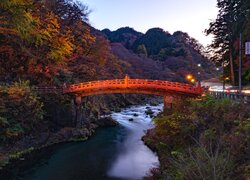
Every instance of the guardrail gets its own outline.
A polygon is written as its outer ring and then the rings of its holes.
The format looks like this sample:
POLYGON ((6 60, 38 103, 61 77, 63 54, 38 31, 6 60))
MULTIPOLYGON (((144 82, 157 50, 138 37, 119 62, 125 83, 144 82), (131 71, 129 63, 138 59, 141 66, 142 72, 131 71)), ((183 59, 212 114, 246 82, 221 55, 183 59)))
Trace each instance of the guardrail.
POLYGON ((216 98, 220 99, 225 98, 227 98, 234 101, 240 101, 245 103, 246 104, 250 104, 250 95, 248 94, 241 93, 235 92, 225 92, 213 91, 209 91, 208 93, 216 98))
POLYGON ((52 94, 57 93, 63 93, 63 88, 52 86, 54 87, 32 87, 31 90, 37 92, 41 94, 49 94, 54 93, 52 94))

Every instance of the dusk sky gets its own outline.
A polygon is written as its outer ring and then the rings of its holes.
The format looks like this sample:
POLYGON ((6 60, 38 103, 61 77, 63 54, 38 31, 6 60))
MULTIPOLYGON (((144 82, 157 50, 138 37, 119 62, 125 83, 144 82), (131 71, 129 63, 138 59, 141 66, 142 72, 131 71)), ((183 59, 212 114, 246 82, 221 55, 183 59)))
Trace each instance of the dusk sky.
POLYGON ((179 30, 188 33, 192 37, 196 39, 204 45, 206 45, 211 42, 212 37, 206 37, 203 33, 205 29, 209 27, 209 23, 216 18, 218 10, 216 7, 216 0, 79 0, 89 7, 92 12, 89 16, 90 24, 94 27, 100 30, 107 28, 111 30, 115 30, 121 27, 129 26, 133 28, 137 31, 145 33, 149 28, 159 27, 171 33, 179 30))

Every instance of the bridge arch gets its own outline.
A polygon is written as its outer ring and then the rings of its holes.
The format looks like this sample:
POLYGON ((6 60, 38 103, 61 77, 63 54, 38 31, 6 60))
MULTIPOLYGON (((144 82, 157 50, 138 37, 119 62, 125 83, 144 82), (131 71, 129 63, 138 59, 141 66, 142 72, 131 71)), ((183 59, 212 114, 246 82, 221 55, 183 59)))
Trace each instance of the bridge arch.
POLYGON ((190 85, 192 84, 187 84, 176 82, 166 81, 160 80, 138 79, 131 79, 126 75, 124 79, 104 80, 98 81, 82 82, 84 83, 75 84, 63 87, 63 93, 67 93, 72 94, 76 97, 76 102, 77 104, 81 103, 80 99, 82 97, 103 94, 128 93, 135 93, 146 94, 159 95, 164 97, 164 109, 172 103, 173 98, 169 98, 175 96, 195 97, 201 94, 202 90, 199 83, 198 86, 190 85))
POLYGON ((74 101, 76 106, 75 109, 74 118, 78 127, 81 127, 81 101, 83 97, 101 94, 128 93, 135 93, 146 94, 159 95, 164 97, 164 109, 171 108, 174 97, 178 96, 179 97, 194 97, 198 96, 202 93, 203 89, 200 87, 200 83, 196 86, 189 84, 167 81, 160 80, 140 79, 131 79, 126 75, 124 79, 103 80, 86 82, 64 86, 62 88, 50 87, 35 88, 35 90, 41 93, 58 93, 69 94, 75 97, 74 101))
POLYGON ((63 87, 63 93, 77 94, 83 96, 87 96, 99 94, 122 93, 138 93, 149 94, 160 95, 164 96, 166 94, 170 94, 183 95, 191 97, 197 96, 201 94, 201 89, 200 84, 196 86, 189 84, 167 81, 160 80, 138 79, 131 79, 127 76, 123 79, 106 80, 85 82, 71 85, 63 87))

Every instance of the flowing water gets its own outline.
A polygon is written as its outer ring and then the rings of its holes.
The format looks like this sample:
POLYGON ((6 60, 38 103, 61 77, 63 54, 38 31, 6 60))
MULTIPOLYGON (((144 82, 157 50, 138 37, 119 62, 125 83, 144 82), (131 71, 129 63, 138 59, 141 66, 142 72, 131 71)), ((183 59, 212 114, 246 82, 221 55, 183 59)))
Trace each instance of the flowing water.
POLYGON ((148 108, 152 109, 155 116, 162 109, 162 105, 155 106, 146 106, 134 106, 125 109, 118 113, 112 113, 112 117, 121 124, 117 127, 99 129, 94 136, 85 142, 69 143, 53 146, 34 154, 27 160, 21 161, 16 165, 0 175, 0 179, 26 179, 49 180, 78 180, 103 180, 127 180, 142 179, 151 168, 159 166, 158 157, 141 141, 141 137, 144 135, 146 130, 153 127, 151 120, 153 119, 144 113, 148 108))

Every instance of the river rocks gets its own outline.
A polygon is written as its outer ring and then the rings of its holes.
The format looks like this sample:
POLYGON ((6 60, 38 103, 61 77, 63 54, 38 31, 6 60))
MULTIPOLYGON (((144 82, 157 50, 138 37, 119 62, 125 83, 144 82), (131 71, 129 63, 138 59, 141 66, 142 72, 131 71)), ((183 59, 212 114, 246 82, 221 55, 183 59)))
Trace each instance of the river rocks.
POLYGON ((145 112, 145 114, 150 116, 150 118, 153 118, 155 116, 153 115, 154 113, 151 109, 147 109, 145 112))
POLYGON ((114 112, 121 112, 121 108, 116 108, 115 107, 114 112))
POLYGON ((98 126, 103 127, 110 127, 117 126, 119 123, 113 119, 111 119, 113 118, 109 116, 107 117, 106 117, 99 119, 96 123, 98 126))
POLYGON ((136 113, 134 113, 133 116, 136 117, 139 115, 136 113))
POLYGON ((146 115, 152 115, 154 113, 151 109, 147 109, 145 112, 146 115))
POLYGON ((129 118, 129 121, 133 121, 134 119, 133 118, 129 118))

